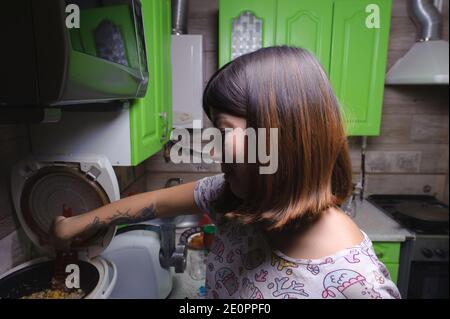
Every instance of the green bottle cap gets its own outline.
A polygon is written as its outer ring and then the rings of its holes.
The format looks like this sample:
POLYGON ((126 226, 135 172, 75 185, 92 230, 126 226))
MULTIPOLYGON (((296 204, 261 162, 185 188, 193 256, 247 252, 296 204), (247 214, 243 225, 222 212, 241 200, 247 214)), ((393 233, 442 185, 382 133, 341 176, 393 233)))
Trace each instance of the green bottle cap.
POLYGON ((216 226, 214 225, 207 225, 203 226, 203 232, 206 234, 215 234, 216 230, 216 226))

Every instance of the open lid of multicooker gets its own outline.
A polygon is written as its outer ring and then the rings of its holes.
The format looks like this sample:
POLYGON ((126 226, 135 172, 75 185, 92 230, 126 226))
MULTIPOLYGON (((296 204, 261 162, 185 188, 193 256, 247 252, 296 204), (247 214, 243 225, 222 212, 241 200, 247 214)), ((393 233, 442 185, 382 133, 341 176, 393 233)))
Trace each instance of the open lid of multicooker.
MULTIPOLYGON (((13 169, 11 179, 11 186, 14 204, 18 218, 25 232, 35 245, 50 255, 54 255, 54 248, 50 240, 51 225, 56 216, 63 216, 68 217, 83 214, 114 201, 120 199, 120 192, 114 171, 110 163, 105 157, 99 156, 60 156, 34 157, 18 163, 13 169)), ((109 227, 95 232, 79 244, 73 244, 72 249, 89 258, 99 255, 110 243, 115 233, 115 227, 109 227)))

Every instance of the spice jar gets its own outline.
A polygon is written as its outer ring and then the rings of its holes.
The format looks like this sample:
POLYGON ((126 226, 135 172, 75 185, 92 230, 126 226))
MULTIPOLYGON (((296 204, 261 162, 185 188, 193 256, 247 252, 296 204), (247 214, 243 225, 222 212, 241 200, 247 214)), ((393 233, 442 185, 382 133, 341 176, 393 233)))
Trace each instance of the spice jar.
POLYGON ((205 225, 203 228, 203 237, 204 247, 209 250, 210 250, 211 247, 214 240, 216 230, 216 226, 211 224, 209 225, 205 225))

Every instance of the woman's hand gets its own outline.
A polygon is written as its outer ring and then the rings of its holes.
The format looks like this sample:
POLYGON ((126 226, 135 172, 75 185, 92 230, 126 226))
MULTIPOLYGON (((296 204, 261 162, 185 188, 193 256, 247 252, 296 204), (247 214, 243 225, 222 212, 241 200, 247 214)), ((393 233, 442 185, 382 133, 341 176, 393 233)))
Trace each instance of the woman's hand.
POLYGON ((50 235, 51 236, 50 241, 53 246, 58 250, 67 250, 71 248, 72 241, 70 237, 67 232, 68 226, 70 222, 70 218, 62 217, 64 216, 58 216, 54 218, 51 228, 50 235))

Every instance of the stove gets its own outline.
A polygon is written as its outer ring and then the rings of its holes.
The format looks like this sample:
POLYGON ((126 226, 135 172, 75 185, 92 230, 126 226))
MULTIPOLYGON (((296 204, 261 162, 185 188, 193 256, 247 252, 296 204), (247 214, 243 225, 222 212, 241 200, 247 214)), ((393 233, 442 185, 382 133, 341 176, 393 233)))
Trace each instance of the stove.
POLYGON ((371 203, 375 205, 405 228, 417 235, 442 235, 448 238, 449 230, 448 213, 449 215, 449 207, 432 196, 418 195, 372 195, 367 198, 371 203), (424 218, 417 218, 417 215, 413 216, 412 217, 407 210, 422 211, 426 214, 428 212, 433 212, 442 213, 444 216, 447 215, 447 219, 440 220, 436 219, 428 220, 424 218))
POLYGON ((414 239, 402 244, 402 248, 399 273, 399 285, 405 286, 403 295, 407 294, 407 298, 449 298, 449 223, 449 207, 432 196, 420 195, 371 195, 366 199, 414 235, 414 239))

